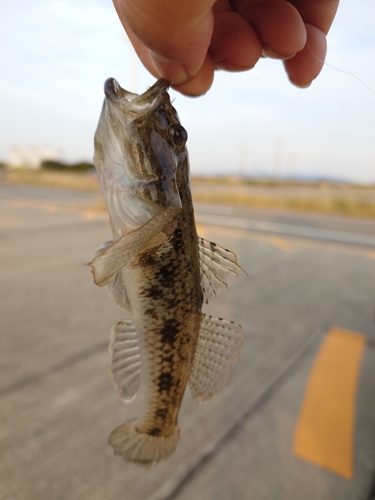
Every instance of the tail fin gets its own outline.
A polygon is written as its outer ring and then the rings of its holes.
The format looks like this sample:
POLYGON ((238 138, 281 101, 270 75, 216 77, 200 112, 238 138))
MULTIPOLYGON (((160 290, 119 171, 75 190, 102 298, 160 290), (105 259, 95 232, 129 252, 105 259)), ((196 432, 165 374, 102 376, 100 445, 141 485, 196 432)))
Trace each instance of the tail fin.
POLYGON ((109 444, 113 447, 116 454, 121 455, 126 462, 132 462, 143 466, 148 467, 161 461, 168 458, 174 452, 178 442, 180 433, 180 429, 178 425, 175 426, 174 431, 172 435, 166 436, 145 433, 138 430, 136 426, 137 419, 125 423, 114 430, 109 437, 109 444))

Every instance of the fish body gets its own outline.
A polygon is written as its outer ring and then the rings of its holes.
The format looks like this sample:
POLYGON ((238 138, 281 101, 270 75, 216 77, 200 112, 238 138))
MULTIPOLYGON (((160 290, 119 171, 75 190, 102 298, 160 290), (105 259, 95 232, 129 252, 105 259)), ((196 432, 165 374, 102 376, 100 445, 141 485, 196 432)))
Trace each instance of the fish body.
POLYGON ((95 283, 105 287, 118 306, 132 315, 132 320, 123 320, 113 327, 111 341, 112 362, 111 373, 120 395, 126 400, 132 400, 136 394, 142 373, 145 389, 144 413, 138 418, 124 423, 111 434, 109 440, 115 451, 127 461, 147 466, 169 457, 175 450, 179 437, 178 414, 188 381, 194 396, 201 401, 208 399, 225 386, 231 375, 243 343, 243 335, 239 324, 218 318, 207 317, 202 312, 202 305, 221 288, 226 286, 225 278, 240 268, 233 253, 197 236, 189 181, 189 165, 186 145, 187 135, 169 98, 167 81, 160 80, 141 96, 127 92, 113 78, 105 82, 105 98, 95 138, 94 161, 109 214, 114 239, 99 248, 91 264, 95 283))

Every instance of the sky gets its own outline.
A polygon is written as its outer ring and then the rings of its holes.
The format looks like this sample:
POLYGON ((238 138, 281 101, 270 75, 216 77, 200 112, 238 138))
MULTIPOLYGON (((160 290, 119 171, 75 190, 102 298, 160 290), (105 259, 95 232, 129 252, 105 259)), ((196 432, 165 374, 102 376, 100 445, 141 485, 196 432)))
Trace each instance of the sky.
MULTIPOLYGON (((253 70, 242 73, 217 72, 213 86, 206 95, 198 98, 188 98, 174 91, 170 92, 182 123, 188 132, 188 146, 192 174, 267 176, 283 177, 287 176, 326 177, 364 183, 375 183, 375 0, 342 0, 335 20, 328 37, 328 55, 321 74, 308 89, 298 89, 289 83, 280 60, 262 59, 253 70)), ((136 59, 110 0, 24 0, 17 2, 2 0, 0 11, 0 107, 1 113, 0 162, 8 159, 12 147, 33 147, 56 148, 65 162, 90 161, 93 154, 93 137, 101 109, 104 80, 112 75, 127 90, 142 94, 155 80, 136 59)))

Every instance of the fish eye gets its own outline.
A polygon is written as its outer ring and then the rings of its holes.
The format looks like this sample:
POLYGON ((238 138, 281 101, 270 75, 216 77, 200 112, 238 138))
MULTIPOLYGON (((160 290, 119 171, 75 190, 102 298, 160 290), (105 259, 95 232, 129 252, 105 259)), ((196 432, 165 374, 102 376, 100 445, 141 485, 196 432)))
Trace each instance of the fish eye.
POLYGON ((174 144, 178 146, 182 146, 186 141, 188 136, 186 130, 179 124, 171 124, 168 129, 168 133, 170 138, 174 144))

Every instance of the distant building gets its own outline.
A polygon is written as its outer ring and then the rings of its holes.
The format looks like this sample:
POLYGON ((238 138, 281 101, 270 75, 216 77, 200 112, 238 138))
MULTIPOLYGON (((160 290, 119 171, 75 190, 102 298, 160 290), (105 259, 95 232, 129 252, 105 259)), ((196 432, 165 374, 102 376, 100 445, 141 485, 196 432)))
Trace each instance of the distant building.
POLYGON ((32 169, 36 170, 40 168, 43 161, 50 160, 60 160, 61 155, 58 150, 54 148, 36 147, 15 147, 11 150, 7 164, 6 162, 7 167, 15 169, 20 168, 25 168, 32 169))

